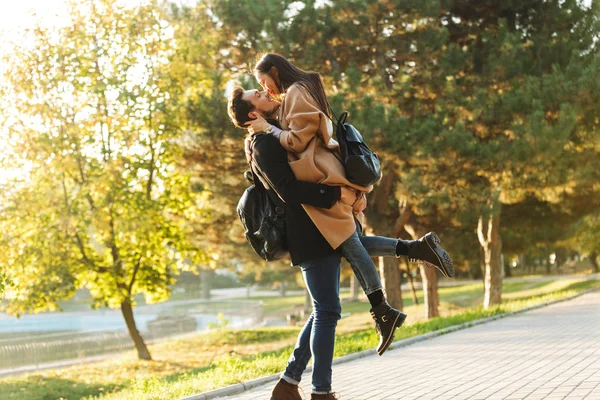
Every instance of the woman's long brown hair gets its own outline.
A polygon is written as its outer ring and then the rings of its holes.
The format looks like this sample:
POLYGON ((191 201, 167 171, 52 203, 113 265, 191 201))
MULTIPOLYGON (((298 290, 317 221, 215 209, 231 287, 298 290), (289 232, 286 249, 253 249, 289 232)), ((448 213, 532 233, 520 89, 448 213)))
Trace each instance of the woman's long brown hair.
POLYGON ((301 85, 308 90, 308 91, 318 103, 319 107, 327 116, 331 116, 321 75, 316 72, 302 70, 295 66, 283 56, 273 53, 267 53, 255 64, 254 71, 269 75, 278 86, 280 92, 283 93, 291 86, 296 83, 301 85), (277 71, 277 75, 274 73, 273 66, 277 71))

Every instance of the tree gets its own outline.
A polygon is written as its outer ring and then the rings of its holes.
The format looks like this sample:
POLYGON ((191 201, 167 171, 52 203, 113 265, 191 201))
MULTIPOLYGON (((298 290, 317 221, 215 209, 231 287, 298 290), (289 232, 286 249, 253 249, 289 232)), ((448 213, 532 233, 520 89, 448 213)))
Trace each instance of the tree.
POLYGON ((592 272, 597 274, 600 270, 598 263, 598 257, 600 253, 600 213, 586 215, 586 216, 574 223, 575 236, 574 234, 575 247, 579 249, 587 255, 592 267, 592 272))
POLYGON ((10 181, 4 189, 0 223, 4 237, 0 265, 14 282, 9 294, 8 311, 14 314, 58 308, 57 301, 70 297, 78 287, 89 288, 96 307, 120 308, 140 359, 151 359, 150 354, 133 318, 134 294, 143 293, 148 303, 167 299, 176 274, 203 260, 203 253, 191 245, 186 221, 198 217, 197 198, 189 192, 189 177, 174 169, 180 154, 174 140, 180 133, 172 116, 170 99, 177 90, 167 74, 174 43, 172 29, 152 3, 129 9, 114 0, 103 0, 70 5, 70 23, 63 27, 49 28, 38 26, 29 33, 34 46, 17 45, 11 55, 4 60, 9 66, 4 78, 7 83, 3 109, 10 114, 5 127, 9 130, 16 164, 19 156, 27 170, 25 178, 10 181))
MULTIPOLYGON (((333 108, 349 110, 351 121, 393 169, 395 191, 386 209, 368 210, 371 214, 397 215, 397 205, 407 198, 417 222, 425 230, 442 228, 450 232, 462 229, 470 232, 457 247, 478 255, 473 246, 482 250, 487 281, 485 303, 492 306, 501 300, 500 258, 503 232, 514 229, 500 222, 505 208, 522 202, 532 196, 543 202, 561 202, 562 194, 576 187, 589 187, 591 179, 577 176, 587 167, 574 169, 577 158, 593 159, 598 121, 594 113, 598 103, 597 68, 598 5, 594 1, 590 9, 578 1, 553 2, 538 0, 519 2, 467 1, 440 2, 431 0, 415 2, 374 1, 300 2, 270 0, 257 5, 253 2, 213 1, 207 2, 223 40, 221 49, 236 73, 252 65, 253 57, 263 51, 280 51, 303 68, 317 70, 323 74, 333 108)), ((385 234, 386 227, 376 222, 368 222, 375 232, 385 234)), ((369 199, 372 206, 376 202, 377 190, 369 199)), ((468 256, 462 258, 476 266, 468 256)))
POLYGON ((490 2, 457 1, 442 4, 441 9, 432 2, 406 3, 407 13, 395 12, 380 24, 383 40, 374 44, 372 56, 356 62, 360 70, 386 70, 385 76, 370 75, 371 80, 379 81, 377 101, 396 105, 397 111, 384 106, 385 116, 372 126, 384 126, 382 141, 404 161, 401 178, 414 206, 420 209, 420 217, 441 206, 447 209, 469 207, 479 214, 479 234, 485 257, 486 277, 485 306, 496 304, 501 300, 500 225, 502 205, 520 202, 529 193, 544 199, 557 199, 553 192, 566 190, 573 177, 573 141, 585 126, 578 120, 590 106, 580 110, 581 98, 587 99, 593 96, 587 88, 595 85, 587 71, 595 64, 593 50, 598 27, 596 5, 590 12, 577 2, 555 2, 533 1, 518 4, 490 2), (407 51, 399 55, 388 47, 392 43, 406 43, 407 51))

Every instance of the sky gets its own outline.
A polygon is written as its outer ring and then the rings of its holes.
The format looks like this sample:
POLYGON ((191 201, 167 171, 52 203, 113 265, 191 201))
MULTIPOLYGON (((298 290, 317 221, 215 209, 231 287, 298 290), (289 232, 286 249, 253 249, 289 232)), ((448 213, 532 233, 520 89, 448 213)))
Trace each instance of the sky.
POLYGON ((5 35, 8 34, 12 38, 14 37, 27 26, 31 26, 32 20, 29 12, 34 11, 44 22, 49 24, 60 23, 62 15, 63 20, 66 10, 65 0, 0 0, 0 29, 5 35))
MULTIPOLYGON (((32 11, 45 24, 59 24, 66 20, 67 8, 67 0, 0 0, 0 41, 0 48, 7 39, 13 40, 18 39, 24 28, 32 25, 35 19, 31 17, 32 11)), ((124 4, 136 5, 146 3, 148 0, 121 0, 124 4)), ((195 4, 198 0, 171 0, 174 2, 182 4, 195 4)))

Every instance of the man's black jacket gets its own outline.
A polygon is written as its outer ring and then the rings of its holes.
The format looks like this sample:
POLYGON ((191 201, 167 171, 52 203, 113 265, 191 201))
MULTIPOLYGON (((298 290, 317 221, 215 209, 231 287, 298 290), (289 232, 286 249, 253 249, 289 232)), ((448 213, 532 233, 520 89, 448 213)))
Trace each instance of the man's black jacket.
MULTIPOLYGON (((257 134, 252 143, 252 156, 262 171, 273 185, 276 191, 284 201, 286 234, 288 243, 287 243, 293 265, 298 265, 306 261, 320 258, 332 255, 334 251, 305 212, 300 204, 304 204, 322 208, 329 208, 339 200, 341 195, 340 187, 331 186, 296 180, 294 173, 289 165, 286 151, 281 145, 276 137, 268 134, 257 134)), ((277 194, 269 190, 270 194, 276 203, 281 203, 281 200, 277 201, 277 194)), ((259 180, 255 178, 255 184, 260 184, 259 180)))

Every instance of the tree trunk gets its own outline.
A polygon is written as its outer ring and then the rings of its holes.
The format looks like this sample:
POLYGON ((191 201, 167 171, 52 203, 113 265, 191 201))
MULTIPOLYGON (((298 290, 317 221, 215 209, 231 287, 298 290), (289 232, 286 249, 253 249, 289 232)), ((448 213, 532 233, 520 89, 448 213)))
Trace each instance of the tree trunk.
POLYGON ((555 250, 555 268, 558 274, 562 274, 562 268, 568 260, 568 254, 566 249, 562 248, 559 248, 555 250))
POLYGON ((504 277, 512 277, 512 272, 511 268, 510 263, 505 262, 503 255, 502 258, 501 256, 504 273, 504 277))
POLYGON ((207 299, 207 300, 211 298, 211 292, 210 294, 211 286, 211 274, 213 272, 209 269, 204 268, 206 269, 202 269, 200 273, 201 277, 202 287, 202 299, 207 299))
POLYGON ((402 311, 403 307, 402 293, 401 286, 401 275, 399 265, 399 261, 397 258, 387 257, 379 257, 379 266, 380 274, 383 286, 385 289, 386 299, 391 306, 402 311))
POLYGON ((525 256, 523 254, 519 254, 518 259, 518 264, 520 269, 524 272, 526 272, 528 267, 527 268, 525 256))
POLYGON ((358 280, 354 274, 353 274, 351 278, 351 296, 350 300, 354 302, 358 301, 359 297, 360 285, 358 280))
POLYGON ((596 251, 592 251, 589 255, 589 259, 592 265, 592 273, 599 273, 600 271, 599 266, 597 260, 598 254, 596 251))
MULTIPOLYGON (((485 257, 484 296, 484 308, 487 309, 491 306, 500 304, 502 299, 502 276, 501 253, 501 241, 499 229, 500 219, 500 214, 499 210, 491 210, 495 211, 490 217, 480 216, 478 224, 478 238, 485 257)), ((498 202, 497 207, 501 207, 498 202)))
MULTIPOLYGON (((423 287, 424 301, 426 313, 426 318, 429 319, 439 316, 439 307, 438 280, 437 269, 427 266, 419 261, 419 266, 422 279, 423 287)), ((428 231, 424 226, 416 224, 415 222, 411 222, 411 224, 405 227, 407 231, 415 240, 425 235, 428 231)))
POLYGON ((480 244, 479 248, 480 258, 480 264, 479 262, 480 268, 480 277, 485 284, 485 274, 486 268, 485 257, 485 253, 484 249, 480 244))
POLYGON ((282 280, 281 282, 280 280, 280 285, 279 287, 280 291, 280 295, 281 297, 285 297, 286 295, 286 282, 282 280))
POLYGON ((419 262, 419 266, 423 283, 423 289, 426 314, 426 318, 429 319, 439 316, 439 306, 438 283, 437 269, 426 266, 424 263, 419 262))
POLYGON ((412 274, 412 270, 410 266, 410 263, 407 262, 405 257, 402 257, 402 258, 407 270, 407 275, 409 280, 409 284, 410 284, 413 303, 413 305, 418 305, 419 303, 414 284, 414 282, 412 274))
POLYGON ((121 303, 121 310, 125 320, 127 327, 128 331, 137 351, 139 359, 146 360, 151 360, 151 356, 142 336, 140 334, 138 330, 134 319, 132 307, 129 299, 128 299, 121 303))

